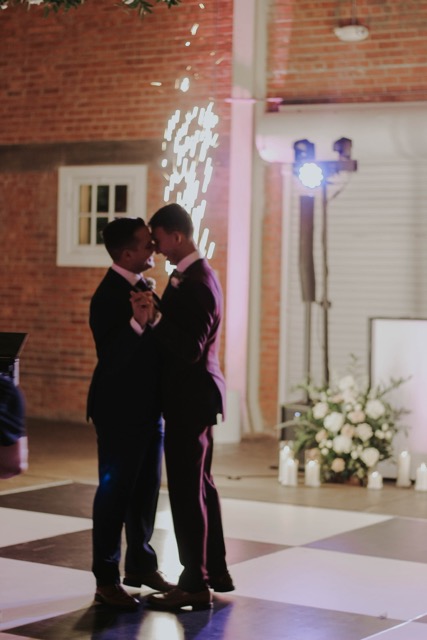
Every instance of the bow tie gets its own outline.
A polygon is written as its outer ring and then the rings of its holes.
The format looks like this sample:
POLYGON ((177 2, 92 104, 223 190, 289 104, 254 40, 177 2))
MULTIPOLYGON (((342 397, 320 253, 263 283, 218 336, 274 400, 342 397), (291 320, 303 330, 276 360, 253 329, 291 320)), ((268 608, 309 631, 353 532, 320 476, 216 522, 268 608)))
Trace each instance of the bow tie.
POLYGON ((147 291, 150 289, 146 282, 142 279, 139 279, 133 286, 133 288, 138 291, 147 291))
POLYGON ((174 278, 180 282, 185 279, 185 273, 180 271, 176 269, 171 273, 170 278, 170 279, 174 278))

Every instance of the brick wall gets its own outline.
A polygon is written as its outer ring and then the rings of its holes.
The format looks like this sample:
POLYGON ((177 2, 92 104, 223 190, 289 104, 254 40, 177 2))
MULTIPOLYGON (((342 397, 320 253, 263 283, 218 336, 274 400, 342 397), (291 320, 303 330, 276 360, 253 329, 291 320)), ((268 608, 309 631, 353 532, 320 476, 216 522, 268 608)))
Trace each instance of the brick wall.
MULTIPOLYGON (((0 21, 0 145, 101 140, 162 139, 167 120, 177 108, 186 110, 196 104, 206 106, 209 99, 215 99, 215 110, 222 118, 219 130, 221 143, 215 157, 216 170, 208 192, 209 204, 205 219, 217 248, 212 264, 218 271, 224 287, 227 252, 226 234, 227 222, 229 105, 223 99, 230 94, 232 0, 213 0, 201 11, 198 1, 186 0, 182 6, 170 9, 160 6, 142 21, 137 14, 117 7, 116 0, 89 1, 78 9, 45 17, 40 7, 18 7, 1 12, 0 21), (185 94, 175 88, 176 78, 191 77, 191 89, 185 94), (192 36, 189 29, 197 22, 199 26, 196 36, 192 36), (161 87, 151 86, 152 81, 163 82, 161 87)), ((95 361, 94 345, 88 326, 88 308, 90 297, 106 270, 95 268, 60 268, 56 267, 57 171, 37 171, 37 165, 30 173, 0 171, 1 279, 0 331, 29 331, 29 338, 21 358, 21 383, 26 396, 28 416, 84 420, 87 389, 95 361)), ((156 161, 149 168, 149 188, 147 208, 149 214, 163 204, 164 178, 156 161)), ((154 275, 161 291, 165 282, 162 257, 158 257, 154 275)))
MULTIPOLYGON (((230 95, 231 67, 232 0, 210 0, 203 11, 196 0, 184 0, 182 5, 169 10, 161 5, 142 22, 134 13, 117 8, 115 0, 88 0, 80 9, 45 17, 36 5, 28 12, 23 6, 0 12, 0 145, 85 140, 161 139, 167 119, 176 108, 184 108, 213 96, 221 118, 222 143, 216 156, 216 169, 209 193, 208 222, 217 247, 213 262, 224 287, 227 256, 227 215, 229 105, 224 99, 230 95), (175 89, 175 80, 185 74, 193 78, 191 90, 185 95, 175 89), (196 22, 200 24, 196 37, 191 37, 189 29, 196 22), (150 86, 151 81, 162 81, 162 87, 150 86)), ((30 338, 22 357, 22 378, 30 415, 81 420, 84 416, 86 393, 94 361, 94 350, 87 324, 88 299, 105 271, 101 269, 56 268, 57 172, 39 172, 36 167, 29 173, 0 172, 1 278, 0 330, 30 331, 30 338)), ((427 0, 358 0, 358 18, 371 29, 369 40, 355 44, 340 43, 332 32, 333 26, 350 20, 351 0, 269 0, 268 96, 289 103, 427 100, 426 54, 427 0)), ((261 355, 260 400, 266 427, 277 420, 278 324, 281 209, 281 179, 278 167, 266 168, 261 355)), ((164 179, 156 163, 149 170, 148 212, 161 205, 164 179)), ((164 279, 160 257, 155 273, 161 289, 164 279)))

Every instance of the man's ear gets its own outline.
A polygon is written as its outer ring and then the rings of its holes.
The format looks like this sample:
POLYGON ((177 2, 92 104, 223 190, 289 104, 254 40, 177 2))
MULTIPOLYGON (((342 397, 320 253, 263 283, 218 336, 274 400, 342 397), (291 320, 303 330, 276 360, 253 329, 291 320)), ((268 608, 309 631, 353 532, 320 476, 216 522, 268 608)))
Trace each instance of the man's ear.
POLYGON ((177 231, 175 231, 174 234, 175 239, 177 243, 178 244, 182 244, 183 240, 183 235, 181 232, 177 231))

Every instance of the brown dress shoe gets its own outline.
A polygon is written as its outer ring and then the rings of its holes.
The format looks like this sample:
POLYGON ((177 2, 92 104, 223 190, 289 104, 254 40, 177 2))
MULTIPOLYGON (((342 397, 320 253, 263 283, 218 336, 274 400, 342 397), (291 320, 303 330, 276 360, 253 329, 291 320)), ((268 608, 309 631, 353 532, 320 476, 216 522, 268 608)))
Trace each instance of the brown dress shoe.
POLYGON ((209 579, 209 586, 216 592, 229 592, 235 590, 235 587, 231 576, 228 571, 223 574, 218 576, 214 576, 209 579))
POLYGON ((114 585, 108 585, 98 586, 95 593, 95 601, 114 608, 129 610, 137 610, 139 603, 139 601, 128 594, 121 585, 112 584, 114 585))
POLYGON ((191 593, 184 591, 178 587, 176 587, 167 593, 150 594, 145 600, 148 606, 155 609, 162 610, 176 611, 184 607, 192 607, 193 611, 212 608, 213 604, 213 599, 212 592, 207 588, 201 591, 191 593))
POLYGON ((143 575, 125 574, 123 581, 123 585, 139 588, 142 586, 146 586, 159 592, 167 592, 171 590, 176 586, 168 582, 160 571, 157 570, 150 573, 142 574, 143 575))

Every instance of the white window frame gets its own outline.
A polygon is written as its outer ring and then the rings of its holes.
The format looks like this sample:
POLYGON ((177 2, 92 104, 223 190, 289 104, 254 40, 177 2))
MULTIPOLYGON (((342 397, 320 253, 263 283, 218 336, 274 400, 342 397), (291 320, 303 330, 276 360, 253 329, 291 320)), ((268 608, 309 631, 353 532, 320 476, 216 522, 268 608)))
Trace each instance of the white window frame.
POLYGON ((104 214, 110 220, 120 216, 145 218, 146 212, 147 178, 147 165, 109 165, 107 166, 68 166, 59 168, 58 193, 58 228, 57 251, 57 266, 100 267, 106 267, 111 264, 111 260, 103 245, 80 245, 78 241, 79 219, 79 198, 80 188, 82 184, 95 186, 124 184, 128 186, 127 212, 117 213, 112 210, 112 203, 110 203, 110 210, 104 214))

